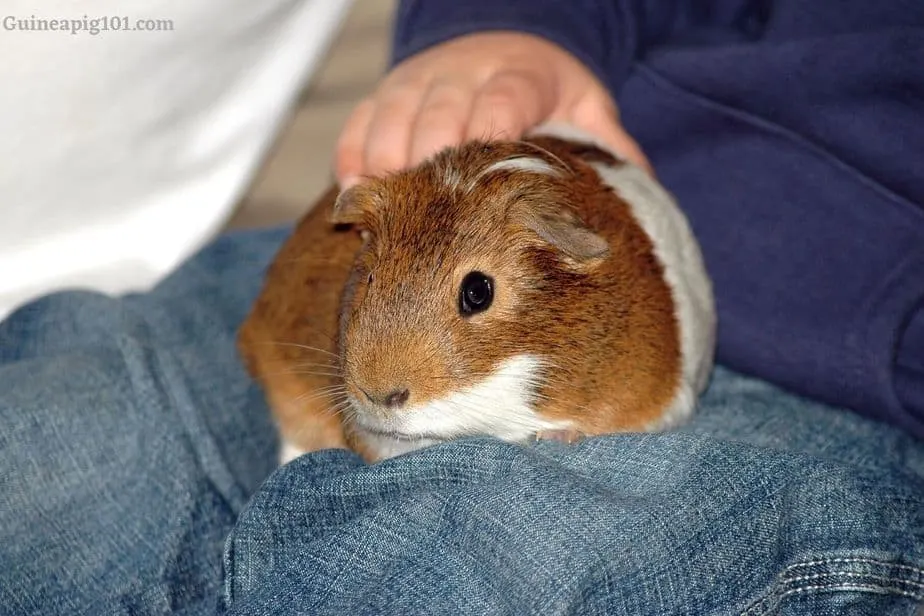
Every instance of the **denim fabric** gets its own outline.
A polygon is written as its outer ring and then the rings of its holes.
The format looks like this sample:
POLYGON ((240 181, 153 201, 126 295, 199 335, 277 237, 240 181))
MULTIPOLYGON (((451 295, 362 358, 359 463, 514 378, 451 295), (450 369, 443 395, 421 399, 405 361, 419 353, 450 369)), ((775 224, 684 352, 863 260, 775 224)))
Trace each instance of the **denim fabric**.
POLYGON ((924 599, 924 444, 888 426, 796 398, 758 381, 719 368, 696 420, 670 434, 608 436, 570 446, 547 442, 519 447, 491 439, 465 439, 369 466, 347 451, 319 451, 273 471, 277 443, 260 391, 246 376, 234 351, 234 332, 258 289, 261 273, 287 229, 232 234, 221 238, 150 293, 117 298, 76 291, 55 294, 22 308, 0 325, 0 613, 5 614, 514 614, 913 614, 924 599))
POLYGON ((886 428, 786 396, 768 385, 719 370, 697 421, 675 434, 598 437, 573 447, 548 442, 522 448, 487 439, 467 439, 368 467, 352 454, 336 452, 301 457, 273 475, 242 515, 228 545, 226 593, 234 614, 778 614, 911 614, 924 595, 924 453, 920 445, 886 428))
POLYGON ((273 468, 276 440, 259 391, 251 386, 235 354, 233 334, 258 289, 262 271, 286 230, 279 229, 248 235, 223 237, 150 293, 115 299, 87 292, 58 293, 25 306, 0 324, 0 611, 1 615, 214 614, 221 583, 222 544, 247 500, 273 468))

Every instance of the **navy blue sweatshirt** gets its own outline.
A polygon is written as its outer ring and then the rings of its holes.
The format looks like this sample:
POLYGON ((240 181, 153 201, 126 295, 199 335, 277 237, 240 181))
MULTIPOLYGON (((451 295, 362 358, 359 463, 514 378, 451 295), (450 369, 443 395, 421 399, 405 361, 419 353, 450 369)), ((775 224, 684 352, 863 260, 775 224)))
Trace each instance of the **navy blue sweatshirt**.
POLYGON ((715 287, 719 321, 718 361, 734 369, 764 378, 786 389, 892 423, 924 439, 924 0, 404 0, 399 6, 393 44, 393 63, 454 36, 503 28, 537 34, 558 43, 580 59, 605 83, 617 99, 625 128, 638 140, 665 186, 676 195, 701 243, 715 287))

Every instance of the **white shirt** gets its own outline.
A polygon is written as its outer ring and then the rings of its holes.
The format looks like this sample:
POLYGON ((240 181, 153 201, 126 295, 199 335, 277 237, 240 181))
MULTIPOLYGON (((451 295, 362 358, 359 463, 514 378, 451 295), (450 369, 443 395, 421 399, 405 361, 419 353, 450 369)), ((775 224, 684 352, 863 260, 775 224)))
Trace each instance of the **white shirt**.
POLYGON ((88 2, 5 0, 0 8, 0 298, 0 319, 24 302, 51 291, 67 288, 87 288, 112 293, 148 289, 214 236, 227 221, 307 79, 314 73, 351 5, 351 0, 98 0, 88 2))

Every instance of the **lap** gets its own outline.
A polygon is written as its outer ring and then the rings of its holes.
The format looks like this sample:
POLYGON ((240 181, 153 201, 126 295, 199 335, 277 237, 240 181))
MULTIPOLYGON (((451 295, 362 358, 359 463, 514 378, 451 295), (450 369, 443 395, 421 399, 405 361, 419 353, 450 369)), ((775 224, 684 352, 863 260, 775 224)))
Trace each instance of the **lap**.
POLYGON ((119 298, 76 292, 56 294, 24 307, 0 326, 0 602, 14 613, 210 613, 221 595, 233 612, 388 613, 546 613, 579 609, 583 613, 807 613, 853 603, 874 614, 921 599, 924 586, 924 446, 893 429, 790 396, 762 382, 719 369, 694 422, 670 434, 614 435, 568 446, 552 442, 518 447, 490 439, 464 439, 367 467, 346 450, 313 453, 273 472, 276 442, 260 392, 247 378, 234 353, 234 331, 256 293, 263 270, 285 232, 278 230, 225 235, 150 293, 119 298))
POLYGON ((719 369, 696 420, 672 434, 602 436, 571 446, 545 442, 523 448, 488 439, 465 439, 368 467, 344 451, 303 456, 275 473, 253 500, 233 530, 226 554, 226 595, 237 614, 258 613, 287 604, 312 613, 444 613, 463 614, 551 613, 700 614, 910 613, 924 594, 924 462, 921 445, 883 426, 788 396, 767 384, 719 369))

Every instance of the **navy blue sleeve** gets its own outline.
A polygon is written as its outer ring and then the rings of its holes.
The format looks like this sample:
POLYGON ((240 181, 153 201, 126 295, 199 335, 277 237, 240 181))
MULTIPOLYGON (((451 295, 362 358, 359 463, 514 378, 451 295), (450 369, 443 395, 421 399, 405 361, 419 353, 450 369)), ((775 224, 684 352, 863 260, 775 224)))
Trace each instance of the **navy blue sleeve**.
POLYGON ((423 50, 456 37, 479 32, 505 30, 523 32, 540 36, 561 46, 588 67, 616 97, 628 75, 633 63, 647 51, 666 43, 703 44, 703 32, 712 43, 717 38, 739 40, 747 38, 747 24, 764 11, 766 2, 754 0, 710 0, 706 2, 691 2, 687 0, 400 0, 395 16, 390 62, 392 66, 423 50))
POLYGON ((627 75, 638 46, 639 12, 632 0, 465 0, 401 0, 395 18, 391 61, 393 65, 422 50, 453 38, 472 33, 495 30, 513 30, 537 35, 558 44, 575 56, 612 90, 616 91, 627 75))

